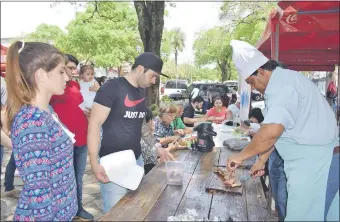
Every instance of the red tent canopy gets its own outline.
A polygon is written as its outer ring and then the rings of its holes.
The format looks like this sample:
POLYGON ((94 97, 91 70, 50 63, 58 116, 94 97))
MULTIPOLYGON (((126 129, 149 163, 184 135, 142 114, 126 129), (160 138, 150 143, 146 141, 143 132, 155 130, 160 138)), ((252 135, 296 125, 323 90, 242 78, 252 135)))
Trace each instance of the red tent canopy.
POLYGON ((5 75, 4 71, 5 73, 6 65, 6 57, 8 48, 4 46, 1 43, 1 76, 4 76, 5 75))
POLYGON ((340 2, 329 2, 325 1, 311 2, 282 1, 277 4, 280 8, 272 11, 269 17, 269 20, 262 36, 256 46, 259 50, 263 52, 266 56, 279 61, 287 65, 293 69, 303 71, 334 71, 334 65, 339 64, 339 22, 340 2))

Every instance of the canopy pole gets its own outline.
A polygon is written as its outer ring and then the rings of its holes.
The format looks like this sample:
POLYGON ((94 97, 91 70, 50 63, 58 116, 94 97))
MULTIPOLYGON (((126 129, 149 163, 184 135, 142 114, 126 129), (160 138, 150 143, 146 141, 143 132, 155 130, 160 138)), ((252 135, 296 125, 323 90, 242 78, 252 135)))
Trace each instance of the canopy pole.
MULTIPOLYGON (((337 100, 336 114, 336 117, 338 122, 338 126, 340 126, 340 114, 339 116, 340 112, 340 97, 339 93, 340 94, 339 90, 340 84, 340 68, 339 64, 337 65, 336 66, 335 70, 337 70, 337 78, 338 82, 337 89, 337 93, 338 93, 337 98, 338 102, 337 100)), ((338 137, 339 136, 340 137, 340 129, 338 133, 339 133, 338 137)))
POLYGON ((272 19, 271 24, 271 33, 272 31, 271 40, 271 59, 278 61, 280 59, 278 58, 279 52, 279 25, 278 21, 274 20, 274 22, 272 19))
POLYGON ((304 11, 297 11, 297 14, 301 14, 299 15, 305 14, 303 15, 310 14, 308 15, 313 14, 323 14, 336 13, 340 12, 340 10, 338 9, 331 9, 329 10, 320 10, 304 11))

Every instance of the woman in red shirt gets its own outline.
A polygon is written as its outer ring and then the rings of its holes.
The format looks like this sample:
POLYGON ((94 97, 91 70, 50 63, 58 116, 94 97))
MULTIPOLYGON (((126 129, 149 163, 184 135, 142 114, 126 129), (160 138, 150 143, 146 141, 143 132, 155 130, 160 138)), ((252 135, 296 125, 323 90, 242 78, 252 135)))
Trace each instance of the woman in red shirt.
POLYGON ((214 107, 209 110, 206 115, 206 116, 208 119, 208 120, 212 121, 217 124, 219 124, 221 123, 228 118, 229 119, 231 119, 231 114, 225 106, 223 106, 222 98, 220 97, 215 97, 214 100, 214 107))

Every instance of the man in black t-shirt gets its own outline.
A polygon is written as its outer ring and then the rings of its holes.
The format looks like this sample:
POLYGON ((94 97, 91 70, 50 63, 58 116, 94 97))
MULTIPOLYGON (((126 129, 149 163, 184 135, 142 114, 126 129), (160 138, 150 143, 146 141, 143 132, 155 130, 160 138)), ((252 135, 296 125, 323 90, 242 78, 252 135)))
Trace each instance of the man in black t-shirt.
MULTIPOLYGON (((137 160, 137 164, 143 167, 143 160, 141 154, 141 144, 140 146, 142 124, 146 114, 147 109, 146 105, 145 88, 155 84, 160 75, 165 75, 161 73, 163 62, 159 57, 149 52, 137 56, 131 72, 123 77, 110 80, 104 83, 102 87, 97 92, 91 112, 87 139, 91 166, 96 177, 101 183, 101 192, 104 202, 104 213, 112 208, 125 194, 128 190, 110 182, 103 167, 98 162, 98 153, 100 141, 100 130, 102 127, 102 139, 99 154, 99 158, 117 152, 132 149, 137 160)), ((173 158, 167 149, 163 149, 160 144, 156 144, 153 149, 161 159, 165 161, 173 158)))
POLYGON ((191 103, 188 103, 185 107, 183 112, 182 119, 183 123, 188 127, 193 127, 195 123, 205 121, 208 119, 205 117, 199 118, 195 118, 195 109, 199 110, 202 109, 203 104, 204 100, 201 96, 198 96, 194 98, 191 103))

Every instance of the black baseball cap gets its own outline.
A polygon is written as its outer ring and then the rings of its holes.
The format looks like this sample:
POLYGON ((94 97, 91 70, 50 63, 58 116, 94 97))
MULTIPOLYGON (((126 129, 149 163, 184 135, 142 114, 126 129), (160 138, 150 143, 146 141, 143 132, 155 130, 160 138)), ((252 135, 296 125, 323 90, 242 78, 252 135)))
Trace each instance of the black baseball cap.
POLYGON ((142 65, 144 68, 150 69, 157 73, 166 77, 168 78, 170 77, 166 75, 161 72, 162 70, 163 64, 163 60, 156 55, 151 52, 144 52, 136 57, 135 59, 134 66, 142 65))

